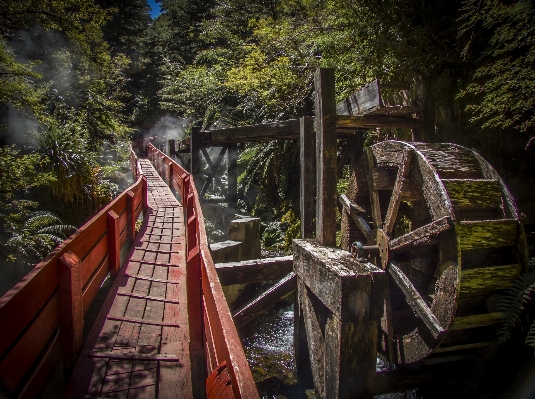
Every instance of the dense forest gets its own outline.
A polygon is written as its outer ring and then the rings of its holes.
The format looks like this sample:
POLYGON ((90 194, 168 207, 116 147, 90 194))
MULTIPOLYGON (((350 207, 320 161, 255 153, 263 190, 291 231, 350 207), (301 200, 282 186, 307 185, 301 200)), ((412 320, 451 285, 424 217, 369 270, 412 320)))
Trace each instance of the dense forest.
MULTIPOLYGON (((530 224, 535 221, 535 206, 529 188, 535 184, 533 169, 535 110, 535 5, 530 1, 459 0, 455 1, 309 0, 160 0, 161 13, 152 20, 147 0, 0 0, 0 251, 3 261, 34 264, 119 191, 130 138, 141 137, 161 122, 178 126, 197 124, 204 129, 278 121, 313 114, 313 73, 316 67, 334 67, 338 101, 374 78, 393 85, 412 86, 419 81, 425 94, 425 116, 428 122, 423 137, 429 142, 454 142, 476 148, 491 162, 510 186, 530 224)), ((264 238, 273 244, 288 242, 298 233, 298 143, 277 141, 240 147, 240 207, 262 218, 266 231, 264 238)), ((365 145, 387 138, 403 137, 403 131, 367 131, 365 145)))

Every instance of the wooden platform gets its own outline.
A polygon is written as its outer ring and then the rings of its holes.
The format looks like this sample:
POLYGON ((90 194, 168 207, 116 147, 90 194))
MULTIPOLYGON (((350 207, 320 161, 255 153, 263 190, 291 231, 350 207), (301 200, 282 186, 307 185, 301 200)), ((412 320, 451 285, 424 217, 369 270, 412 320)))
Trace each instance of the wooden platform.
POLYGON ((90 397, 147 398, 192 398, 191 369, 189 351, 189 333, 186 296, 185 228, 182 205, 175 198, 168 186, 161 179, 148 160, 140 159, 141 167, 148 181, 148 210, 146 219, 117 277, 114 281, 105 303, 85 343, 80 357, 73 372, 65 397, 79 398, 90 397))

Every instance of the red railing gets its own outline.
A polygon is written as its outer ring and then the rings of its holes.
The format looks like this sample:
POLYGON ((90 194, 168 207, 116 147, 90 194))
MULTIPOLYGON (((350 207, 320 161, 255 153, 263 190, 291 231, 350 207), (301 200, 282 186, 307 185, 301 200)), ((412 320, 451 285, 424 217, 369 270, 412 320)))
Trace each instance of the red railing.
POLYGON ((110 203, 64 242, 25 276, 17 285, 0 298, 0 396, 31 398, 39 396, 60 363, 71 369, 75 363, 83 343, 84 316, 107 275, 115 276, 119 270, 121 248, 131 245, 135 234, 135 224, 141 211, 147 208, 147 180, 141 175, 134 184, 110 203))
POLYGON ((186 237, 189 321, 192 340, 190 349, 195 361, 205 361, 209 375, 224 364, 232 382, 234 398, 253 399, 259 396, 225 297, 210 253, 198 194, 190 174, 174 161, 149 143, 147 149, 148 156, 158 172, 173 190, 179 194, 183 205, 186 223, 186 237))

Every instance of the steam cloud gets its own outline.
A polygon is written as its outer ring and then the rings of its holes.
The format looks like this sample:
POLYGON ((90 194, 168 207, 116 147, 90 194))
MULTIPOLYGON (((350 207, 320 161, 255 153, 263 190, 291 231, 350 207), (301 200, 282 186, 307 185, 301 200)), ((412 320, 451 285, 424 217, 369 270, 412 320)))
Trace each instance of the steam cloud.
POLYGON ((170 140, 181 140, 184 138, 186 129, 192 121, 189 119, 180 119, 169 115, 165 115, 159 119, 157 123, 148 131, 144 135, 144 139, 149 139, 154 145, 165 144, 170 140))

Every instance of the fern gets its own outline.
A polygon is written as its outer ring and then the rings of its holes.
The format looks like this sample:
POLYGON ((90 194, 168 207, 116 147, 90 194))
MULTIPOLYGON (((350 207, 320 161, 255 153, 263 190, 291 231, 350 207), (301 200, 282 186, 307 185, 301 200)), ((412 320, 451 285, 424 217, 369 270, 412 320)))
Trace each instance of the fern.
MULTIPOLYGON (((498 303, 498 311, 504 314, 503 319, 503 323, 497 332, 500 342, 506 341, 511 337, 511 332, 520 321, 521 312, 525 309, 526 304, 532 300, 532 296, 535 292, 535 273, 531 272, 520 275, 515 281, 512 288, 508 289, 498 303)), ((532 324, 528 340, 531 335, 534 340, 535 338, 535 328, 532 324)))
POLYGON ((534 320, 530 327, 530 329, 527 335, 525 342, 526 345, 531 347, 535 349, 535 322, 534 320))

